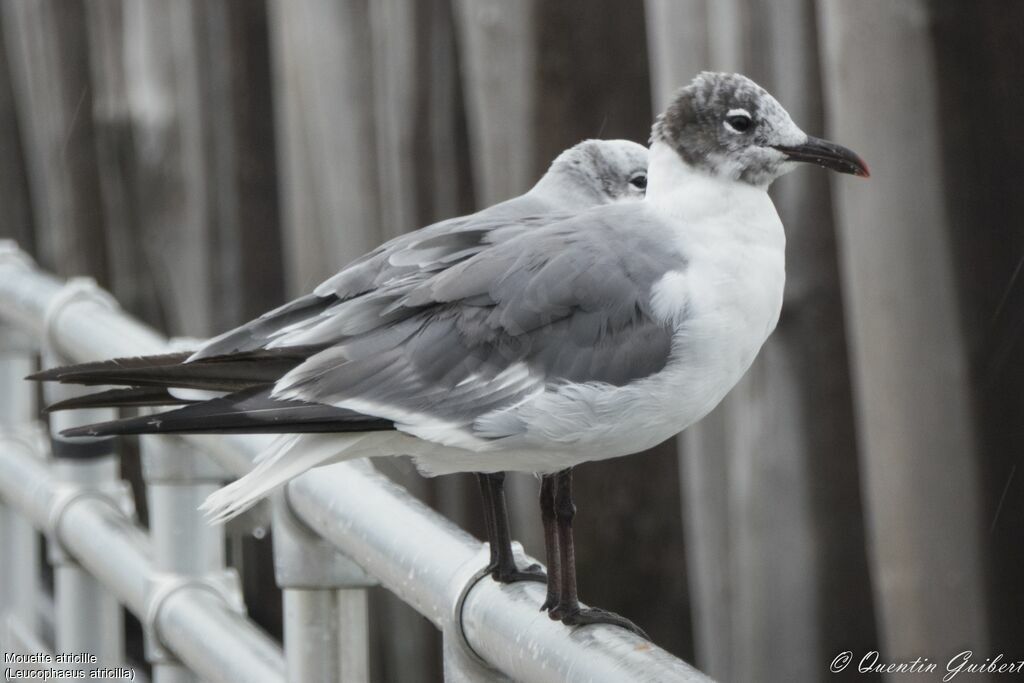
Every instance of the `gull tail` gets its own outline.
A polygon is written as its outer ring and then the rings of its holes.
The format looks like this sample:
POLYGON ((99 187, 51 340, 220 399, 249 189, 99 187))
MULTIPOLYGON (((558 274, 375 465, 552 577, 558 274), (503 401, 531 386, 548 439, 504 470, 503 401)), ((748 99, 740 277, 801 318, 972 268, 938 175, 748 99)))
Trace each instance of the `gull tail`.
POLYGON ((381 445, 391 436, 387 433, 375 433, 344 435, 313 434, 309 435, 283 435, 274 440, 266 451, 258 457, 255 468, 239 479, 211 494, 200 507, 210 523, 224 523, 250 508, 276 488, 314 467, 371 455, 389 454, 380 450, 381 445))

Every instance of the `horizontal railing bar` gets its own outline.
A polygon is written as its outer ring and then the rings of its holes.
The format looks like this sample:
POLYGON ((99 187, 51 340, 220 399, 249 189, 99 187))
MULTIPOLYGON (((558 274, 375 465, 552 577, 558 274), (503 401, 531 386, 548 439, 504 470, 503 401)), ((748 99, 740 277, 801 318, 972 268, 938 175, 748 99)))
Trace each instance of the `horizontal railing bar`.
MULTIPOLYGON (((67 550, 120 601, 143 620, 147 615, 147 589, 161 578, 152 566, 148 539, 144 531, 113 504, 90 494, 68 501, 74 490, 54 478, 26 440, 0 433, 0 496, 11 509, 18 511, 67 550)), ((284 660, 279 648, 271 638, 206 588, 186 586, 168 596, 155 619, 156 634, 191 668, 205 679, 216 681, 242 680, 281 683, 284 679, 284 660)))
MULTIPOLYGON (((479 542, 365 464, 353 461, 320 468, 291 482, 289 500, 299 518, 359 564, 396 595, 447 632, 446 636, 464 637, 471 651, 513 678, 529 681, 712 681, 708 677, 653 644, 619 628, 600 624, 572 630, 550 620, 536 609, 543 599, 539 585, 500 586, 489 580, 478 581, 475 570, 482 565, 479 542)), ((75 362, 159 352, 168 348, 163 337, 116 309, 86 298, 54 309, 55 303, 69 300, 62 283, 26 264, 13 246, 0 247, 0 317, 48 336, 59 352, 75 362)), ((236 476, 246 473, 267 441, 265 437, 185 436, 236 476)))
POLYGON ((17 616, 12 614, 0 615, 0 635, 7 639, 3 644, 7 651, 22 654, 42 654, 53 655, 49 647, 37 634, 23 624, 17 616))
POLYGON ((406 491, 363 463, 345 463, 320 469, 314 476, 299 477, 290 487, 289 500, 296 513, 317 532, 350 555, 385 586, 442 628, 454 610, 463 591, 467 592, 461 611, 468 646, 485 660, 515 680, 560 682, 565 681, 710 681, 705 675, 658 647, 622 629, 605 625, 571 630, 538 610, 546 595, 542 583, 524 582, 508 586, 482 579, 466 591, 465 567, 479 557, 480 545, 475 539, 415 499, 410 499, 406 491))

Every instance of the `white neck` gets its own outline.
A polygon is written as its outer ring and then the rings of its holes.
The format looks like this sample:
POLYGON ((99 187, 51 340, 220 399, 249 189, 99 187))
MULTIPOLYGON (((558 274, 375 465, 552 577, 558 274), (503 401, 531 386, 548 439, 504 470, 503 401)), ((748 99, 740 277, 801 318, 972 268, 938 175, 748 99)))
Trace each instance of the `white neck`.
POLYGON ((645 200, 657 211, 666 216, 686 240, 702 239, 699 234, 726 249, 733 249, 735 244, 768 246, 781 252, 785 243, 783 227, 773 204, 766 190, 741 181, 714 176, 688 165, 671 147, 657 141, 651 146, 648 171, 648 186, 645 200))
POLYGON ((650 148, 648 168, 648 186, 646 192, 646 198, 657 203, 662 203, 683 194, 692 194, 696 192, 734 193, 765 192, 765 190, 735 179, 716 176, 685 162, 678 153, 665 143, 660 141, 655 141, 650 148))
POLYGON ((777 216, 766 190, 735 179, 718 177, 689 165, 670 147, 662 142, 655 142, 649 151, 648 184, 645 200, 658 209, 676 218, 691 222, 710 217, 730 216, 744 223, 759 223, 765 215, 777 216))

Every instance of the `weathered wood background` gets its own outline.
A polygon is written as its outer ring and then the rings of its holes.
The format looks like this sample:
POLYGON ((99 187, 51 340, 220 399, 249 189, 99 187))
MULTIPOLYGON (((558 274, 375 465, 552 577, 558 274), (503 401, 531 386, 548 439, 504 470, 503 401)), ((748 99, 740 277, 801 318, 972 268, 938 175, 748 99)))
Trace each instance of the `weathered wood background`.
MULTIPOLYGON (((724 681, 832 681, 828 665, 839 652, 880 650, 883 661, 946 660, 961 650, 1024 659, 1024 471, 1024 234, 1024 3, 995 0, 560 0, 0 0, 0 235, 15 238, 45 266, 65 275, 92 274, 134 313, 174 335, 209 336, 306 290, 340 266, 389 237, 524 191, 560 150, 588 136, 646 141, 653 113, 700 69, 743 71, 774 92, 805 129, 846 143, 870 161, 873 179, 861 183, 808 168, 780 181, 772 191, 788 232, 789 287, 780 326, 741 385, 701 424, 649 454, 580 468, 578 530, 582 597, 635 619, 661 644, 724 681)), ((439 681, 439 640, 430 625, 382 591, 374 600, 374 681, 439 681)), ((479 534, 475 487, 467 477, 421 480, 405 462, 382 467, 433 505, 479 534)), ((265 541, 240 540, 249 604, 271 633, 281 617, 265 541)), ((531 551, 540 553, 535 482, 522 476, 510 484, 517 533, 531 551)), ((841 677, 862 680, 852 665, 841 677)))

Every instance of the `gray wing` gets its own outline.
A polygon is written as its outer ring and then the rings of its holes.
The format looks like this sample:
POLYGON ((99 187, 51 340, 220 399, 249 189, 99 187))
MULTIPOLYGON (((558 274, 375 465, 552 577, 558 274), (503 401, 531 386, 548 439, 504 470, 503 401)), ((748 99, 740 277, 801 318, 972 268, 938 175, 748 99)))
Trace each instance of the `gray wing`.
POLYGON ((311 357, 277 383, 276 395, 338 405, 359 404, 359 410, 405 423, 432 420, 466 426, 482 414, 514 405, 537 392, 568 383, 597 382, 620 386, 657 372, 668 363, 672 338, 671 325, 656 318, 650 306, 650 288, 667 272, 682 265, 682 258, 670 248, 660 225, 649 222, 636 207, 605 206, 566 221, 507 239, 416 285, 389 307, 390 320, 311 357))
POLYGON ((208 341, 190 360, 196 360, 284 345, 281 338, 315 327, 324 344, 334 341, 344 334, 344 326, 334 333, 332 321, 342 324, 344 316, 359 316, 353 321, 354 329, 361 329, 359 321, 380 311, 381 303, 393 301, 395 293, 417 281, 414 276, 417 272, 432 273, 476 253, 484 244, 488 234, 498 228, 514 225, 526 217, 523 227, 532 227, 537 221, 528 217, 544 215, 552 209, 550 203, 528 194, 498 204, 471 215, 447 220, 396 237, 349 264, 315 289, 314 293, 301 297, 208 341), (365 307, 340 306, 356 298, 366 298, 365 307), (372 296, 383 289, 382 296, 372 296))
MULTIPOLYGON (((550 203, 532 195, 526 194, 487 208, 469 216, 446 220, 396 237, 348 265, 316 288, 315 293, 321 296, 335 295, 343 300, 370 291, 409 272, 413 267, 417 268, 429 265, 421 246, 426 241, 462 238, 462 242, 456 242, 453 246, 463 246, 472 235, 491 231, 496 227, 515 223, 526 217, 543 215, 555 210, 550 203), (419 251, 418 258, 408 258, 403 252, 419 251)), ((441 259, 450 255, 450 250, 440 254, 441 259)))

